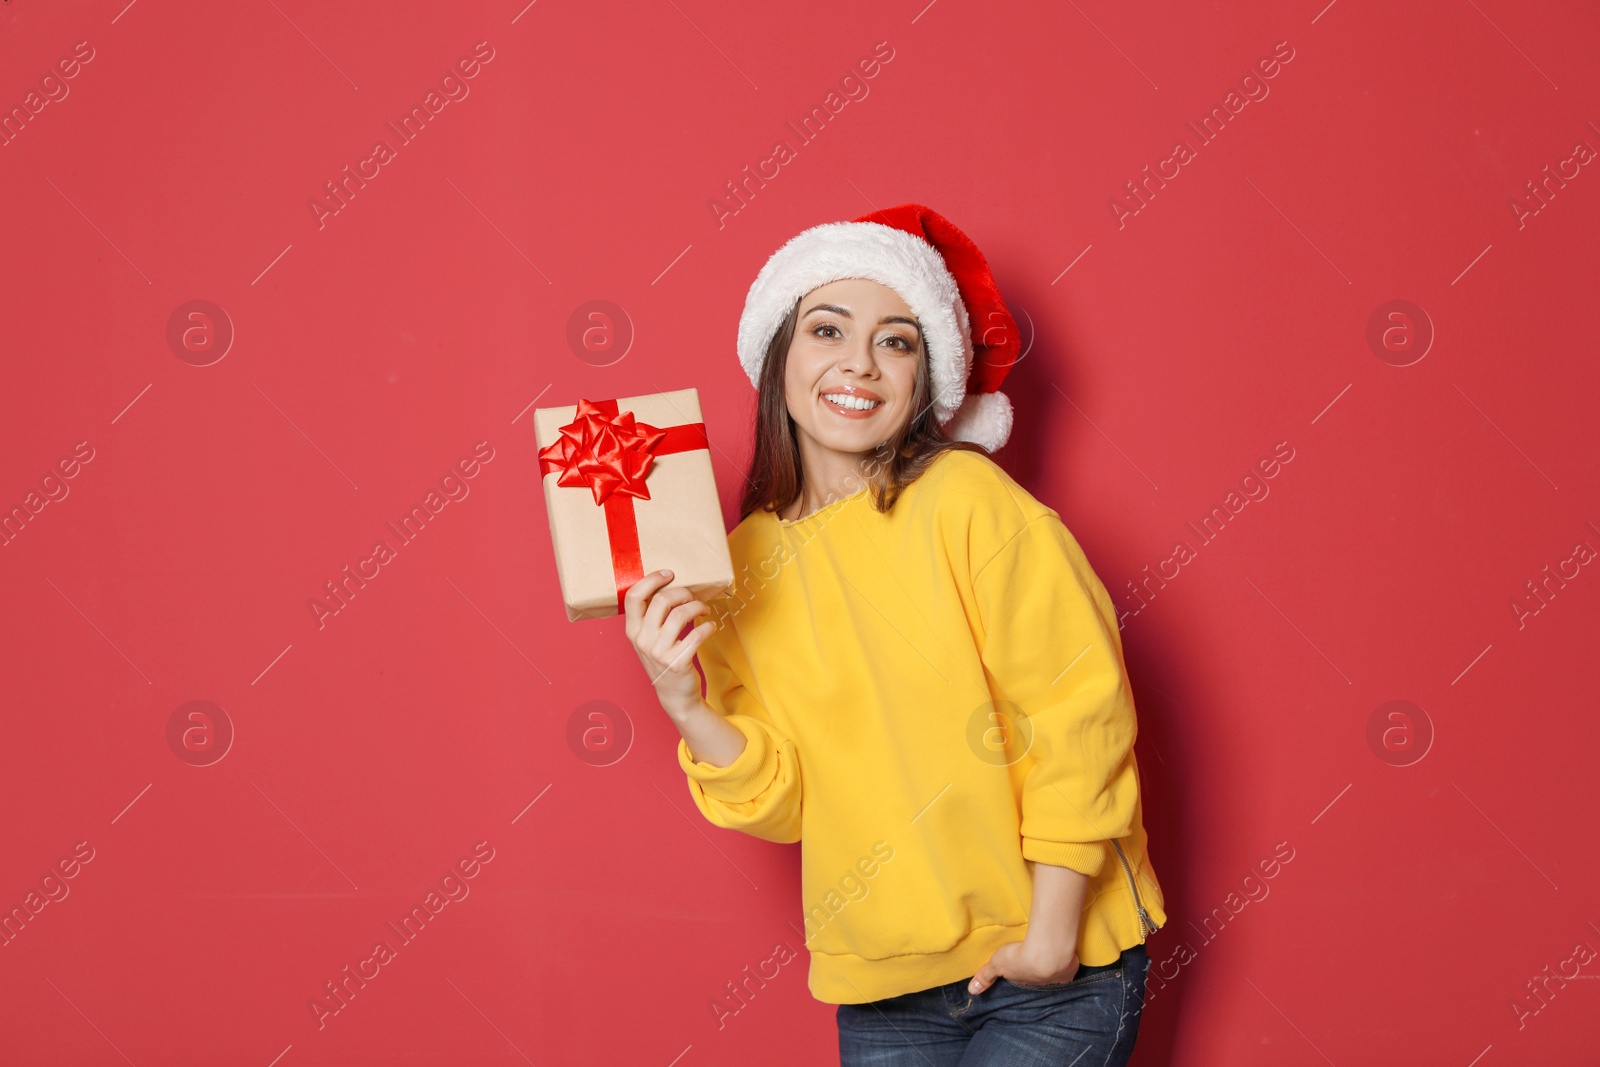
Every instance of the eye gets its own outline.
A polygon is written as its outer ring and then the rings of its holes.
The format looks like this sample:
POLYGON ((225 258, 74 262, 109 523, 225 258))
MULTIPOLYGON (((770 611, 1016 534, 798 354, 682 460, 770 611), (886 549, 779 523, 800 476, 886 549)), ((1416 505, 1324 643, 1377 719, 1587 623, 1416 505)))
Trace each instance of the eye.
POLYGON ((915 352, 915 345, 909 340, 901 335, 891 334, 888 339, 899 342, 903 351, 910 352, 915 352))
POLYGON ((838 332, 837 327, 831 323, 824 323, 810 331, 814 334, 818 334, 823 330, 833 330, 837 334, 838 332))

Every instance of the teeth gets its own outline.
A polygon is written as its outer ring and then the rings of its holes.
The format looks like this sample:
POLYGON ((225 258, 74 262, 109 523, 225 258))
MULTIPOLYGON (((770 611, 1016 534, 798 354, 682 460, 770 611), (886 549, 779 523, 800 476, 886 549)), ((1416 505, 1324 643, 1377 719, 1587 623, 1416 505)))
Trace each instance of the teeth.
POLYGON ((883 401, 873 401, 845 394, 824 394, 824 398, 842 407, 858 410, 869 410, 881 405, 883 401))

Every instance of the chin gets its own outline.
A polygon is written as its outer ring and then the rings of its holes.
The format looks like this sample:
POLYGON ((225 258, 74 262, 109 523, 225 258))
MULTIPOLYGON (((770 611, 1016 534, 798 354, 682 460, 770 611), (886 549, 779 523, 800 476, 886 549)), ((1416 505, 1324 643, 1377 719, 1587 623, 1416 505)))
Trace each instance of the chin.
POLYGON ((872 453, 889 438, 880 432, 868 433, 864 432, 858 435, 841 436, 824 442, 825 446, 835 451, 855 455, 862 455, 872 453))

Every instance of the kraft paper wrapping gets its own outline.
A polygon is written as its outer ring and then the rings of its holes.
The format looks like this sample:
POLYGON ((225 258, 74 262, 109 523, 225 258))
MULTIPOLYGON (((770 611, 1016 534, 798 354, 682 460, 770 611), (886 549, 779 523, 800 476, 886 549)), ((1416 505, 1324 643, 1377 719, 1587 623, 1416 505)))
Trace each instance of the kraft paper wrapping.
MULTIPOLYGON (((709 450, 700 449, 655 456, 645 479, 651 499, 630 498, 637 526, 643 574, 668 568, 675 574, 669 587, 686 587, 697 597, 708 602, 730 591, 735 580, 709 450)), ((542 480, 561 591, 569 621, 618 615, 617 591, 604 508, 596 505, 590 487, 558 485, 559 473, 551 471, 542 480)), ((620 413, 632 412, 639 422, 662 428, 703 421, 696 389, 689 389, 615 399, 620 413)), ((534 409, 534 426, 538 450, 545 449, 560 437, 560 427, 572 422, 578 406, 534 409)))

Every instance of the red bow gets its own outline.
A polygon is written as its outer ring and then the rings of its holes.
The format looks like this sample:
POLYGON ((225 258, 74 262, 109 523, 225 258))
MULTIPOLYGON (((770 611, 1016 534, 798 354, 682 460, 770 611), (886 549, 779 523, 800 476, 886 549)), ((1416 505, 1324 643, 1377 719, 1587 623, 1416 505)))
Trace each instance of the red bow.
POLYGON ((637 421, 632 412, 615 413, 615 407, 609 415, 599 404, 580 398, 573 422, 560 428, 560 438, 537 454, 547 467, 561 472, 557 485, 569 487, 587 485, 591 488, 596 505, 603 505, 614 491, 640 499, 650 499, 646 479, 654 458, 652 454, 667 437, 666 430, 637 421))

